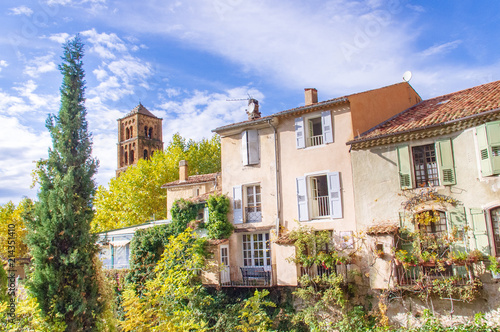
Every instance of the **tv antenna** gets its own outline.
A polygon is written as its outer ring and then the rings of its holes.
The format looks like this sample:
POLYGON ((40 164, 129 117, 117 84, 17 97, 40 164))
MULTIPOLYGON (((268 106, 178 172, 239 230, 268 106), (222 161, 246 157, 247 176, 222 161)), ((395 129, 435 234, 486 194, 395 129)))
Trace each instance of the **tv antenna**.
POLYGON ((411 80, 412 76, 412 75, 411 71, 406 71, 403 75, 403 79, 405 82, 409 82, 411 80))

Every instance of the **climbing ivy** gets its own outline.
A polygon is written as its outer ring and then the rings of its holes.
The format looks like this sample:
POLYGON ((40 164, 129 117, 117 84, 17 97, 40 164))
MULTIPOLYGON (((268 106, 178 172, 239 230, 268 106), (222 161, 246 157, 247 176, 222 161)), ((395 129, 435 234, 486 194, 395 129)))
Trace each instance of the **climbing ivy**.
POLYGON ((219 195, 215 194, 211 195, 207 201, 207 205, 209 210, 209 221, 206 226, 208 231, 208 237, 212 239, 224 239, 228 238, 232 233, 234 228, 232 224, 228 221, 227 215, 229 211, 230 202, 228 197, 224 195, 219 195))
POLYGON ((187 227, 190 222, 196 219, 198 212, 200 208, 200 205, 181 198, 173 202, 172 208, 170 212, 172 216, 172 221, 171 225, 173 233, 176 235, 182 233, 187 227))

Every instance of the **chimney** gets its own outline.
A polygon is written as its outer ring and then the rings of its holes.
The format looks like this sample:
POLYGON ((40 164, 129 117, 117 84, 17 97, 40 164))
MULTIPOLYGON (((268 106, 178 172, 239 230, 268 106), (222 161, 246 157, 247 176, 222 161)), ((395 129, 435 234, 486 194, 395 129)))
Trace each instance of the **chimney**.
POLYGON ((259 105, 258 100, 251 98, 248 101, 248 108, 246 111, 246 112, 248 116, 248 120, 252 120, 257 119, 261 117, 261 114, 259 110, 259 105))
POLYGON ((318 101, 317 90, 314 88, 305 88, 305 106, 306 106, 317 103, 318 101))
POLYGON ((181 160, 179 163, 179 180, 180 182, 184 182, 187 181, 188 177, 188 164, 186 160, 181 160))

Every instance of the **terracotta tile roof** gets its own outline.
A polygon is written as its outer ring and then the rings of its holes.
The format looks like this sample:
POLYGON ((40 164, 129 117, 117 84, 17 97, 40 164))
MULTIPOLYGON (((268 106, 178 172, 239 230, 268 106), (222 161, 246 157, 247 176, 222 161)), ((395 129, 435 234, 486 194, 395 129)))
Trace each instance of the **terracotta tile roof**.
POLYGON ((211 191, 197 196, 186 199, 186 200, 191 202, 196 203, 206 202, 209 197, 214 194, 221 194, 221 189, 219 188, 214 191, 211 191))
POLYGON ((399 225, 391 223, 387 223, 383 224, 380 224, 369 227, 366 233, 370 235, 393 234, 397 232, 399 228, 399 225))
POLYGON ((209 239, 208 242, 209 245, 214 246, 218 245, 223 244, 229 243, 229 240, 227 239, 209 239))
POLYGON ((268 116, 263 117, 231 124, 216 128, 211 131, 218 132, 233 128, 241 127, 253 124, 257 124, 263 122, 265 122, 275 117, 290 114, 297 113, 302 111, 306 111, 310 109, 328 105, 335 104, 343 102, 347 102, 348 100, 347 96, 332 99, 308 105, 298 107, 279 112, 268 116))
POLYGON ((195 175, 189 176, 187 180, 186 181, 182 181, 178 180, 164 184, 161 188, 166 188, 170 187, 187 185, 206 182, 215 181, 219 173, 208 173, 210 174, 205 174, 195 175))
POLYGON ((500 81, 494 82, 474 87, 423 101, 400 113, 362 134, 347 144, 357 143, 363 141, 410 132, 447 124, 467 118, 477 116, 489 111, 500 111, 500 81))
POLYGON ((133 110, 126 114, 124 118, 132 115, 137 113, 152 117, 157 118, 155 115, 148 110, 140 103, 139 103, 133 110))
POLYGON ((277 238, 274 242, 277 244, 284 245, 291 245, 295 243, 295 240, 291 239, 289 236, 289 234, 283 234, 277 238))

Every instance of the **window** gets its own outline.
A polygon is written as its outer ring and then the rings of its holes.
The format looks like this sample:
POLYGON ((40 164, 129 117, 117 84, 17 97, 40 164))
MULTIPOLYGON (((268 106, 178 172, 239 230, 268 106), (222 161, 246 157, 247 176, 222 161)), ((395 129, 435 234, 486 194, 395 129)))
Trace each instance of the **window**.
POLYGON ((133 164, 134 162, 134 150, 131 150, 130 153, 130 164, 133 164))
POLYGON ((418 146, 412 148, 414 170, 416 187, 439 186, 438 168, 436 158, 435 147, 433 143, 428 145, 418 146))
POLYGON ((148 158, 148 150, 146 149, 144 149, 143 153, 143 157, 146 161, 148 158))
POLYGON ((243 165, 247 166, 248 165, 254 165, 259 163, 259 136, 257 130, 247 130, 242 133, 242 157, 243 165))
POLYGON ((480 157, 481 172, 483 176, 488 176, 500 174, 500 121, 493 122, 490 122, 476 128, 478 145, 480 157))
POLYGON ((261 209, 261 198, 260 185, 245 186, 246 192, 245 217, 245 221, 249 223, 254 222, 259 222, 262 220, 261 209))
POLYGON ((144 136, 147 137, 148 137, 148 128, 146 125, 144 128, 144 136))
POLYGON ((128 153, 126 152, 125 151, 124 156, 125 163, 127 166, 128 162, 128 153))
POLYGON ((342 218, 342 209, 340 179, 339 171, 323 174, 300 177, 296 179, 298 208, 299 221, 304 221, 312 219, 329 217, 330 218, 342 218))
POLYGON ((406 189, 444 185, 452 185, 456 183, 454 165, 452 143, 450 139, 444 139, 431 144, 410 147, 407 145, 397 147, 399 172, 399 180, 401 189, 406 189))
POLYGON ((129 139, 130 137, 130 129, 128 128, 127 127, 125 131, 126 133, 126 139, 129 139))
POLYGON ((151 127, 150 126, 148 134, 148 138, 152 138, 153 136, 153 128, 151 127))
POLYGON ((254 184, 250 185, 239 186, 233 187, 233 215, 234 219, 233 223, 237 224, 245 222, 249 223, 262 221, 261 204, 261 188, 259 184, 254 184), (243 211, 245 212, 243 216, 243 211))
POLYGON ((243 266, 271 266, 271 253, 270 248, 269 233, 259 233, 255 234, 243 234, 243 266))
POLYGON ((295 121, 296 145, 298 149, 302 148, 321 145, 329 143, 333 143, 332 116, 330 111, 324 111, 320 115, 296 118, 295 121))

